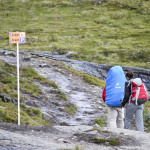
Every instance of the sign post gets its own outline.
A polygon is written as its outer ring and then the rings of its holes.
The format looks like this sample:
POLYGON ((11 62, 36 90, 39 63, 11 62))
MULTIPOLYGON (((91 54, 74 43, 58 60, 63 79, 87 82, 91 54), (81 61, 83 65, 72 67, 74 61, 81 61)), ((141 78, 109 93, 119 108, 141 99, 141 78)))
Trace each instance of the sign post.
POLYGON ((9 32, 9 43, 17 43, 17 83, 18 89, 17 87, 18 93, 18 125, 20 125, 20 83, 19 78, 20 80, 19 71, 19 43, 25 43, 26 42, 25 33, 26 32, 9 32))

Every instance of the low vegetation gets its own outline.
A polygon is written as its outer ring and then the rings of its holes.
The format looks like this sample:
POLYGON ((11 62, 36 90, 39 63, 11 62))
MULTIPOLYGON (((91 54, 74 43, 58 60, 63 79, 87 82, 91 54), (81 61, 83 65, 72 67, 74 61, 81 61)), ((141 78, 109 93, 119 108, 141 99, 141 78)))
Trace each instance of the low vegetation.
MULTIPOLYGON (((31 67, 25 67, 20 69, 20 92, 21 98, 20 96, 21 102, 21 104, 25 98, 24 96, 23 98, 23 94, 27 94, 31 96, 37 97, 41 94, 41 90, 39 86, 35 84, 38 83, 43 84, 49 87, 52 87, 58 90, 58 97, 61 99, 67 100, 67 98, 65 94, 61 91, 55 83, 41 76, 31 67)), ((16 66, 12 65, 0 60, 0 93, 5 96, 16 101, 17 101, 17 95, 18 97, 17 90, 17 83, 16 70, 17 72, 16 66)), ((38 125, 49 125, 49 121, 45 120, 42 119, 42 114, 40 110, 39 109, 31 108, 27 108, 22 104, 21 105, 21 124, 38 125)), ((0 116, 0 120, 7 122, 17 123, 17 106, 10 102, 6 102, 4 103, 1 99, 0 101, 0 111, 1 115, 0 116)))
POLYGON ((146 132, 150 132, 150 102, 148 102, 144 104, 144 110, 143 114, 144 120, 144 125, 146 128, 145 132, 146 130, 146 132))
POLYGON ((8 33, 11 32, 22 31, 26 32, 26 44, 20 44, 20 49, 31 50, 58 51, 61 55, 69 51, 79 52, 70 58, 112 65, 135 66, 150 69, 150 20, 150 1, 146 0, 92 0, 44 0, 0 0, 0 19, 2 23, 0 25, 0 48, 9 49, 16 49, 16 44, 9 44, 8 33))
MULTIPOLYGON (((74 149, 71 150, 84 150, 83 146, 80 146, 76 145, 74 149)), ((66 150, 66 148, 60 148, 62 149, 58 149, 61 150, 66 150)))
MULTIPOLYGON (((33 108, 31 107, 32 108, 27 108, 25 105, 21 104, 21 108, 20 111, 21 109, 20 115, 21 125, 30 125, 35 126, 46 125, 50 125, 50 122, 47 120, 43 120, 42 118, 42 114, 40 110, 38 109, 33 108)), ((16 106, 12 103, 6 103, 2 101, 0 101, 0 120, 4 122, 15 123, 17 124, 18 118, 18 107, 16 106)))
POLYGON ((80 72, 79 72, 74 69, 72 69, 65 65, 64 63, 60 62, 55 65, 58 66, 60 68, 64 69, 69 73, 73 73, 73 74, 78 76, 82 78, 87 82, 93 85, 99 86, 103 88, 105 87, 106 83, 105 81, 93 76, 91 76, 87 74, 80 72))
MULTIPOLYGON (((40 87, 34 83, 38 82, 41 84, 51 87, 52 87, 59 90, 58 95, 61 99, 63 99, 67 100, 67 98, 65 94, 61 91, 60 90, 57 85, 53 82, 41 76, 31 67, 25 67, 20 69, 20 83, 21 93, 25 93, 36 97, 40 95, 41 93, 40 87)), ((14 99, 17 99, 17 83, 16 70, 17 72, 16 66, 12 65, 0 60, 0 68, 1 66, 0 75, 0 92, 4 95, 8 96, 14 99)), ((22 96, 21 99, 23 99, 22 96)))
POLYGON ((74 149, 75 150, 84 150, 83 146, 80 146, 76 145, 74 149))
POLYGON ((58 96, 59 98, 67 101, 68 99, 66 95, 60 90, 58 92, 58 96))
POLYGON ((74 104, 66 104, 65 107, 64 111, 68 113, 68 114, 73 116, 74 115, 75 115, 77 108, 78 107, 74 104))
POLYGON ((101 116, 101 117, 95 120, 94 123, 99 125, 100 127, 104 127, 106 124, 106 118, 103 116, 101 116))
POLYGON ((120 145, 120 140, 121 139, 117 138, 112 139, 114 138, 109 139, 101 138, 94 138, 93 141, 94 143, 99 144, 104 144, 110 146, 116 146, 120 145))
POLYGON ((93 76, 91 76, 87 74, 75 71, 76 70, 72 70, 73 73, 83 78, 84 80, 93 85, 99 86, 103 88, 105 87, 106 83, 105 81, 93 76))
POLYGON ((89 75, 85 73, 79 72, 73 69, 68 68, 67 66, 63 66, 63 68, 72 73, 82 78, 87 82, 93 85, 102 87, 103 89, 105 87, 106 83, 105 81, 93 76, 89 75))

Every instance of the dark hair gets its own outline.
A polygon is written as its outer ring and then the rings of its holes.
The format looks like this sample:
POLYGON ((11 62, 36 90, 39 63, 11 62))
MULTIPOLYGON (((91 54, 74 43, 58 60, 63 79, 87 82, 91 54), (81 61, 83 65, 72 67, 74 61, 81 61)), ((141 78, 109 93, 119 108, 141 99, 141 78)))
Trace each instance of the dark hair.
POLYGON ((134 77, 134 73, 132 72, 127 72, 126 75, 126 77, 130 78, 130 79, 134 77))

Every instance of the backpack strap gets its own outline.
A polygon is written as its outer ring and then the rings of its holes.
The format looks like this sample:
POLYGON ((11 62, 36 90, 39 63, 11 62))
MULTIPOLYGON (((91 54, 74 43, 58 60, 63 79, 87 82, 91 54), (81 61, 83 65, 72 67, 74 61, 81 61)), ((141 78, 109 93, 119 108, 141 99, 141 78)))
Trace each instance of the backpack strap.
POLYGON ((140 87, 137 87, 136 98, 135 104, 138 105, 137 101, 139 96, 140 91, 140 87))
POLYGON ((129 82, 127 86, 128 88, 131 83, 131 94, 129 98, 129 106, 130 104, 132 93, 132 87, 131 80, 127 81, 129 82))

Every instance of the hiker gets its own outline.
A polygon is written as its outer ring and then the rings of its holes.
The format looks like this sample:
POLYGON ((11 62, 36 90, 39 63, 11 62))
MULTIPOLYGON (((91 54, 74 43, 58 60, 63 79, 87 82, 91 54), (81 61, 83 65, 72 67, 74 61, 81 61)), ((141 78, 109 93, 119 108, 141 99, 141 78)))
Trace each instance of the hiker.
POLYGON ((108 109, 107 127, 116 128, 123 128, 124 126, 124 108, 121 108, 120 105, 121 101, 123 98, 124 85, 126 81, 126 79, 123 71, 121 67, 119 66, 113 66, 109 71, 106 78, 106 85, 103 91, 102 96, 103 100, 105 103, 105 104, 109 106, 108 109))
POLYGON ((126 103, 126 111, 124 127, 126 129, 130 129, 130 125, 133 117, 133 114, 135 114, 135 121, 136 129, 143 132, 144 131, 143 118, 143 102, 144 104, 147 100, 148 99, 145 87, 140 78, 137 78, 133 79, 134 75, 134 73, 132 72, 127 72, 126 75, 127 82, 125 84, 125 89, 124 96, 123 100, 120 105, 121 108, 125 106, 126 103), (139 95, 136 95, 137 94, 139 95))

